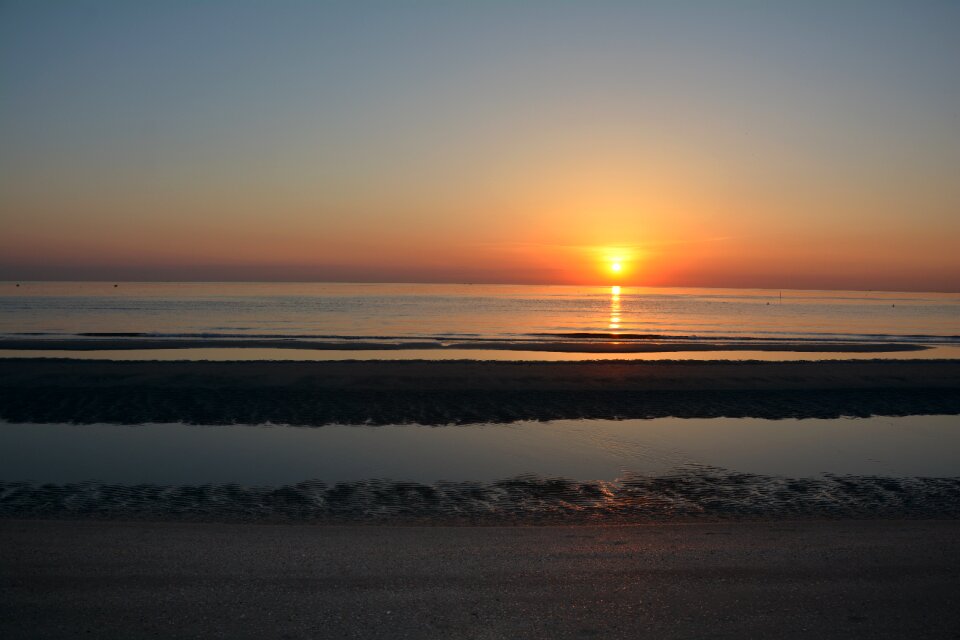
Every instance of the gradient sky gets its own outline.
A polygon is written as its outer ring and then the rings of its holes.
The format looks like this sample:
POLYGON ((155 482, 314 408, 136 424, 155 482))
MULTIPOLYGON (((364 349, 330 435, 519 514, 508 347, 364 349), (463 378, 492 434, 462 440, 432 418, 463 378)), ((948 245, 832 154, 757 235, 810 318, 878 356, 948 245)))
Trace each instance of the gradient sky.
POLYGON ((612 282, 607 263, 623 258, 622 284, 960 291, 960 2, 500 2, 175 2, 4 1, 0 5, 0 279, 297 280, 584 283, 612 282))

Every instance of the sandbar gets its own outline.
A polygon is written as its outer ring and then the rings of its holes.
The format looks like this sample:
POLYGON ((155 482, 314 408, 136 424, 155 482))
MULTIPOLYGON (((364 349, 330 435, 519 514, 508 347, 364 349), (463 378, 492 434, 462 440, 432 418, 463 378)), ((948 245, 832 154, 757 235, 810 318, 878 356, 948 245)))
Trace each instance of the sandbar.
POLYGON ((327 424, 444 424, 587 418, 716 417, 794 418, 887 415, 960 414, 960 360, 868 360, 793 362, 666 361, 646 362, 612 361, 574 362, 409 361, 228 362, 194 361, 94 361, 39 359, 0 359, 0 419, 12 422, 136 423, 159 422, 322 425, 327 424))
POLYGON ((317 339, 285 338, 245 338, 241 339, 208 337, 199 338, 127 337, 94 337, 79 339, 46 337, 42 338, 0 338, 0 350, 43 351, 107 351, 218 348, 241 349, 285 349, 331 351, 452 350, 494 350, 569 353, 659 353, 682 352, 742 351, 818 353, 891 353, 924 351, 930 347, 908 342, 853 342, 812 340, 706 339, 690 338, 641 340, 627 336, 618 338, 565 340, 501 340, 493 339, 451 340, 390 340, 359 338, 317 339))

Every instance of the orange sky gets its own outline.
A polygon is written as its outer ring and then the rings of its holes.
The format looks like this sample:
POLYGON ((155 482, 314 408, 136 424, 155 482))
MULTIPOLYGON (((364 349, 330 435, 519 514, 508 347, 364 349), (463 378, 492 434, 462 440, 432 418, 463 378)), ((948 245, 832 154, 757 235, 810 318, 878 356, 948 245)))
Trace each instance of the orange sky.
POLYGON ((439 3, 407 8, 344 5, 171 4, 150 9, 105 1, 98 19, 69 6, 13 5, 0 20, 0 73, 11 97, 0 113, 5 143, 0 150, 0 279, 302 280, 640 284, 645 285, 935 290, 960 291, 960 129, 956 121, 960 98, 954 63, 960 56, 960 10, 931 3, 922 10, 879 2, 869 14, 855 8, 693 9, 654 3, 644 10, 618 5, 448 7, 439 3), (607 266, 614 256, 623 257, 624 271, 615 279, 607 266))

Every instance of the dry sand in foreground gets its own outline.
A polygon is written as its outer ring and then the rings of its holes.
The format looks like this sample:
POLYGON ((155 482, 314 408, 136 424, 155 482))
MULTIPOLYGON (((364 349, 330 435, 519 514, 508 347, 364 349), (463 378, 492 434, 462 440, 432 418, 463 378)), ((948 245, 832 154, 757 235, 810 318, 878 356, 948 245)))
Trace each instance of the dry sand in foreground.
POLYGON ((960 521, 782 522, 694 525, 448 528, 25 521, 0 521, 0 636, 5 638, 136 637, 315 638, 845 638, 956 638, 960 629, 960 521))

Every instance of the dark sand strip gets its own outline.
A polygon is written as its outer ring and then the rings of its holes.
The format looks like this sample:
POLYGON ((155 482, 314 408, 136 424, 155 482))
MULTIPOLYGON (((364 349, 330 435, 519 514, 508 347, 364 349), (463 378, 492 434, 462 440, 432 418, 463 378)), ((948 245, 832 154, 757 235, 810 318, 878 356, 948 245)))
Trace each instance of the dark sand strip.
POLYGON ((337 527, 209 524, 0 521, 0 637, 11 639, 95 637, 312 638, 845 638, 957 638, 960 624, 960 522, 789 522, 686 525, 500 528, 337 527))
POLYGON ((821 418, 880 415, 960 414, 960 360, 933 361, 707 362, 678 361, 632 362, 331 361, 327 362, 190 362, 92 361, 44 359, 0 359, 0 419, 15 422, 135 423, 180 421, 201 424, 262 423, 269 422, 301 425, 418 423, 440 424, 586 418, 708 417, 821 418))
POLYGON ((0 338, 0 350, 50 351, 91 351, 214 348, 271 348, 331 351, 455 349, 500 350, 569 353, 642 353, 732 351, 798 352, 809 353, 887 353, 921 351, 930 348, 919 344, 878 342, 780 341, 750 339, 732 340, 671 339, 651 341, 637 341, 635 336, 609 340, 541 341, 537 340, 515 341, 480 339, 442 343, 438 341, 382 341, 361 339, 311 340, 292 338, 258 338, 236 339, 208 338, 167 338, 123 337, 76 339, 48 338, 0 338))

